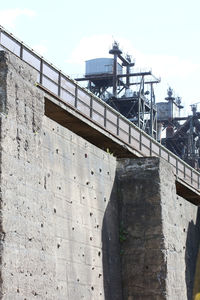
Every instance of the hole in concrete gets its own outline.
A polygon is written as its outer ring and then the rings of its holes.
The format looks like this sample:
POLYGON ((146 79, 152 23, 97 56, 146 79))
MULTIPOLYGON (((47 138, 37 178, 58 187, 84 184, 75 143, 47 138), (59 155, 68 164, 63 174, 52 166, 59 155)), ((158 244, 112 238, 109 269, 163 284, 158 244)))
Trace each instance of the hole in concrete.
POLYGON ((99 250, 98 254, 99 258, 101 256, 101 252, 99 250))
POLYGON ((72 231, 73 230, 76 228, 72 227, 72 231))
POLYGON ((94 290, 94 287, 92 285, 91 290, 94 290))
POLYGON ((94 215, 92 214, 94 213, 90 212, 90 216, 94 215))
POLYGON ((187 230, 184 228, 183 231, 184 232, 187 230))
POLYGON ((87 180, 86 185, 89 185, 90 182, 88 181, 87 180))
POLYGON ((32 291, 32 294, 35 296, 39 295, 34 291, 32 291))
POLYGON ((99 170, 100 174, 102 171, 102 169, 100 167, 99 170))
POLYGON ((85 152, 85 158, 89 157, 88 156, 85 152))
POLYGON ((17 289, 17 293, 19 293, 19 289, 17 289))
POLYGON ((109 175, 110 174, 108 170, 107 175, 109 175))
POLYGON ((58 154, 59 150, 60 149, 56 149, 56 153, 58 154))
POLYGON ((93 239, 91 236, 90 238, 91 242, 93 239))
POLYGON ((41 227, 43 227, 44 226, 41 222, 41 227))
POLYGON ((60 244, 57 244, 57 248, 59 249, 60 248, 60 244))
POLYGON ((94 171, 91 171, 91 175, 95 174, 94 173, 94 171))
POLYGON ((56 213, 56 208, 54 208, 54 213, 56 213))

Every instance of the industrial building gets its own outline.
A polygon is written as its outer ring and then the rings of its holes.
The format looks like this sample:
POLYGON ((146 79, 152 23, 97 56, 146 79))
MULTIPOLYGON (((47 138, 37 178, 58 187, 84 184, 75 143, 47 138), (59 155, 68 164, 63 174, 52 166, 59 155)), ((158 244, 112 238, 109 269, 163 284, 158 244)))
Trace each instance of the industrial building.
MULTIPOLYGON (((198 254, 200 242, 200 220, 198 207, 200 203, 200 173, 164 146, 155 137, 158 131, 155 124, 156 114, 160 115, 162 126, 166 128, 168 139, 172 119, 180 117, 173 112, 181 107, 181 103, 174 98, 170 89, 166 101, 156 108, 153 84, 159 81, 147 72, 137 75, 128 69, 133 67, 134 62, 128 57, 123 57, 116 42, 110 52, 115 57, 110 60, 104 59, 87 62, 87 77, 93 93, 62 72, 0 26, 0 185, 1 191, 0 246, 0 298, 4 300, 32 299, 59 300, 135 300, 146 299, 167 300, 192 299, 200 290, 199 261, 198 254), (105 76, 104 89, 98 84, 97 76, 105 76), (127 102, 131 112, 126 111, 122 101, 127 102), (140 80, 134 84, 131 78, 140 80), (132 92, 131 86, 138 88, 132 92), (114 74, 112 67, 113 62, 115 67, 114 74)), ((198 113, 194 111, 193 120, 198 119, 198 113)))
POLYGON ((180 112, 182 108, 180 97, 174 97, 173 90, 169 88, 164 102, 156 101, 154 90, 154 85, 159 83, 160 79, 156 78, 150 70, 137 72, 134 72, 135 62, 128 53, 125 57, 120 49, 119 44, 115 41, 112 48, 109 52, 114 58, 99 58, 86 61, 85 76, 81 78, 76 78, 77 81, 81 81, 87 82, 87 88, 96 95, 119 112, 145 132, 163 144, 169 150, 193 167, 199 170, 200 166, 200 122, 199 124, 200 113, 198 113, 196 104, 192 105, 192 115, 181 117, 180 112), (166 136, 161 139, 162 131, 166 131, 166 136))

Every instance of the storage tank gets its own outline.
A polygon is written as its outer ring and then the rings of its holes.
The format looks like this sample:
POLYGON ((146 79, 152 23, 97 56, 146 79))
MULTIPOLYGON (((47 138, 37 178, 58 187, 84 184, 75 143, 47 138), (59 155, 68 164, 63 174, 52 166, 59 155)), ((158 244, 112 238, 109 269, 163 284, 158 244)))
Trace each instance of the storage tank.
POLYGON ((162 102, 156 103, 157 109, 157 117, 158 121, 166 121, 174 118, 179 117, 179 109, 175 103, 171 101, 167 102, 162 102))
MULTIPOLYGON (((86 71, 85 76, 97 75, 106 74, 112 74, 113 72, 113 59, 111 58, 97 58, 95 59, 87 60, 86 63, 86 71)), ((118 74, 122 74, 122 67, 118 62, 117 69, 118 74)))

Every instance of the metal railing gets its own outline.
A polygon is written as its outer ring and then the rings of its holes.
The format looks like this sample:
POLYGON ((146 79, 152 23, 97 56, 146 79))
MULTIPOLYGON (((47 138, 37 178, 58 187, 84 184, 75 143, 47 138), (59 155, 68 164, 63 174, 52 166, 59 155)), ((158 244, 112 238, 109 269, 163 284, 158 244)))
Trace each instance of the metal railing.
POLYGON ((83 88, 75 81, 71 79, 66 75, 31 49, 8 32, 2 27, 0 27, 0 50, 8 50, 20 58, 34 68, 38 74, 38 83, 50 92, 67 104, 73 107, 82 114, 100 126, 108 131, 130 147, 136 150, 144 156, 154 156, 161 157, 170 163, 173 167, 175 175, 182 180, 196 189, 200 189, 200 173, 194 169, 151 137, 141 130, 127 119, 89 91, 83 88))

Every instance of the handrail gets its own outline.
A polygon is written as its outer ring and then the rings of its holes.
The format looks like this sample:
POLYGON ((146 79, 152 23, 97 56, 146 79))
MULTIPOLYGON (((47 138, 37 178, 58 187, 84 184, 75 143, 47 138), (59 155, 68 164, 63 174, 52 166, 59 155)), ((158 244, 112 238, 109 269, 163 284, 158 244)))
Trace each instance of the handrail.
POLYGON ((34 68, 38 74, 38 83, 46 89, 50 91, 50 93, 58 97, 67 104, 73 106, 76 110, 81 112, 82 114, 91 119, 101 127, 109 131, 124 143, 141 153, 144 156, 154 156, 161 157, 167 161, 172 165, 176 176, 197 190, 200 190, 200 173, 178 157, 139 128, 99 98, 86 89, 81 87, 78 83, 46 60, 32 49, 19 40, 1 26, 0 27, 0 49, 8 50, 34 68))

